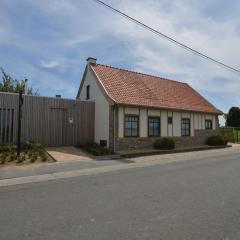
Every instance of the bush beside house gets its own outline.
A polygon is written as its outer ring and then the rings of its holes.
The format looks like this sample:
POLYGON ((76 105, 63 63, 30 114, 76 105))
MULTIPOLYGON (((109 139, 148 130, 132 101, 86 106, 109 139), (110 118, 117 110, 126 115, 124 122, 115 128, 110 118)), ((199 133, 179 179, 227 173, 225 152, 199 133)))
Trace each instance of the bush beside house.
POLYGON ((220 146, 227 145, 227 140, 223 137, 220 135, 216 135, 218 136, 212 136, 207 139, 206 144, 210 146, 220 146))
POLYGON ((162 138, 160 139, 159 139, 155 141, 153 146, 155 149, 166 150, 171 150, 175 148, 175 143, 173 139, 169 138, 162 138))

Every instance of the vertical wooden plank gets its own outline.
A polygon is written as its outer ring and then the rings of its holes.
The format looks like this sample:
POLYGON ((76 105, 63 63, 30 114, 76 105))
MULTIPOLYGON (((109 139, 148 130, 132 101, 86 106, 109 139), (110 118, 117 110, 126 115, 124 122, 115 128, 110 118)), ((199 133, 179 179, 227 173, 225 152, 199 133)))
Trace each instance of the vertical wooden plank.
POLYGON ((2 144, 2 108, 0 108, 0 144, 2 144))
MULTIPOLYGON (((74 145, 85 142, 94 141, 94 116, 95 106, 93 102, 82 102, 78 100, 71 100, 34 96, 24 96, 24 98, 22 128, 22 140, 32 140, 36 142, 39 142, 45 145, 57 146, 63 144, 70 145, 74 145), (69 117, 73 117, 75 123, 70 127, 69 121, 69 117), (58 109, 59 113, 53 112, 53 109, 58 109)), ((17 132, 18 98, 18 94, 0 93, 0 142, 8 140, 8 142, 16 142, 17 132), (3 109, 9 109, 5 111, 5 116, 3 116, 3 109), (3 137, 3 128, 5 126, 4 140, 3 137), (8 127, 8 132, 7 134, 6 127, 8 127)))

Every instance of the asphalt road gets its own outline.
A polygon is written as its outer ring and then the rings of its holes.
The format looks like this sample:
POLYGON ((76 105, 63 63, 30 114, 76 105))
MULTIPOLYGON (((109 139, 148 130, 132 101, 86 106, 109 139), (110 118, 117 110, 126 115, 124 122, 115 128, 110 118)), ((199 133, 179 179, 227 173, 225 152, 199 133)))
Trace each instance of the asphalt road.
POLYGON ((160 240, 193 240, 197 239, 202 240, 208 239, 213 240, 240 240, 240 153, 232 153, 226 156, 218 157, 210 157, 199 160, 190 160, 161 165, 117 171, 101 175, 80 177, 7 187, 0 187, 0 240, 37 240, 41 239, 48 240, 73 240, 77 239, 90 240, 133 240, 137 239, 160 240))

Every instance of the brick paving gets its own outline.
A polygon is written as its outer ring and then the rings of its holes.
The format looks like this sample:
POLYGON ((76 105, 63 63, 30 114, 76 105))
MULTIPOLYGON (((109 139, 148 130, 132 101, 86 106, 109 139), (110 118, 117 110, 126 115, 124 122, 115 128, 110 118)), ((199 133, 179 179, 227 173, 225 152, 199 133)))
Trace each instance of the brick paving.
POLYGON ((69 146, 71 147, 49 147, 46 149, 47 151, 52 157, 58 161, 67 161, 84 160, 91 160, 93 159, 91 155, 78 148, 73 147, 69 146))

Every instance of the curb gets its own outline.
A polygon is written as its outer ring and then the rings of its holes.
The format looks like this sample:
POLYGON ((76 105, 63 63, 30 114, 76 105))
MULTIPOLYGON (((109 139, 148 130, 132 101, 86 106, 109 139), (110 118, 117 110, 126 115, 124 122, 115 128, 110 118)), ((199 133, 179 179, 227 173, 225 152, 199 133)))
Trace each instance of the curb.
POLYGON ((121 159, 121 155, 119 154, 114 154, 110 155, 106 155, 100 156, 95 156, 94 159, 97 160, 101 161, 102 160, 116 160, 121 159))
MULTIPOLYGON (((0 180, 0 190, 2 188, 1 187, 5 187, 26 184, 43 182, 52 180, 65 179, 74 178, 72 177, 91 176, 89 175, 95 176, 101 174, 105 174, 111 172, 117 172, 115 171, 134 169, 146 167, 166 164, 184 161, 188 161, 192 160, 192 157, 188 158, 182 158, 178 159, 174 158, 173 159, 169 158, 166 157, 166 159, 162 159, 151 161, 146 160, 141 162, 135 161, 136 162, 131 162, 131 164, 119 164, 115 165, 105 166, 94 168, 82 169, 67 171, 51 173, 46 174, 29 176, 13 178, 4 179, 0 180)), ((230 146, 226 146, 224 147, 220 147, 210 148, 212 149, 216 149, 223 148, 221 149, 232 147, 230 146)), ((218 155, 216 156, 222 156, 222 154, 218 155)))
POLYGON ((120 155, 121 158, 132 158, 144 156, 158 155, 171 154, 178 153, 191 152, 200 151, 211 150, 220 149, 229 148, 233 146, 231 145, 228 145, 224 146, 213 146, 201 147, 197 147, 186 149, 167 150, 163 150, 148 152, 133 153, 121 154, 120 155))

